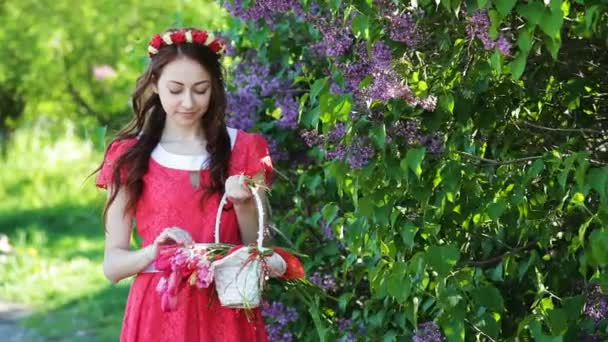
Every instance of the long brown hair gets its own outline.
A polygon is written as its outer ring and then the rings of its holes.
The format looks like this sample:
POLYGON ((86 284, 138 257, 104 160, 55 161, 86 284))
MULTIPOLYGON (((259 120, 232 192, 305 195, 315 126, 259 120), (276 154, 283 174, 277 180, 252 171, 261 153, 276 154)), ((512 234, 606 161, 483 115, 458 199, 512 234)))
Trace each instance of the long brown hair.
MULTIPOLYGON (((220 62, 219 57, 207 46, 189 43, 163 46, 151 59, 146 71, 137 79, 136 88, 132 98, 132 104, 134 115, 131 121, 122 129, 116 135, 112 142, 139 137, 137 143, 118 158, 114 164, 112 175, 112 191, 103 211, 104 223, 106 218, 108 209, 115 199, 121 184, 121 172, 126 173, 127 203, 125 213, 134 213, 137 202, 143 192, 143 176, 147 172, 150 155, 160 141, 166 118, 166 113, 163 108, 158 94, 152 91, 152 84, 158 80, 165 65, 180 57, 186 57, 198 62, 208 71, 211 77, 211 95, 208 112, 201 118, 201 124, 207 144, 206 149, 210 156, 209 163, 211 174, 211 185, 207 187, 201 199, 201 204, 206 197, 215 192, 224 193, 224 183, 228 174, 228 166, 231 154, 230 139, 226 129, 225 114, 227 100, 224 86, 225 70, 220 62)), ((170 29, 166 32, 178 31, 176 29, 170 29)), ((94 173, 101 170, 101 165, 94 173)))

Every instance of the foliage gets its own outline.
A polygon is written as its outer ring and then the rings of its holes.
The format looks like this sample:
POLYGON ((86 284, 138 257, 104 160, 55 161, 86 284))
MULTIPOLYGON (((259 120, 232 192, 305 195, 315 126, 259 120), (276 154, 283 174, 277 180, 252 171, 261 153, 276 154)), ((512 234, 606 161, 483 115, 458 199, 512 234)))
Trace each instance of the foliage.
POLYGON ((231 120, 242 122, 255 118, 251 128, 269 137, 278 175, 271 196, 277 225, 294 247, 310 256, 306 263, 307 271, 329 296, 308 298, 280 288, 272 295, 299 309, 300 319, 289 324, 295 340, 347 340, 362 334, 369 340, 408 340, 424 322, 435 321, 448 341, 532 339, 543 341, 606 338, 606 313, 597 303, 608 288, 605 250, 608 220, 607 113, 606 92, 608 15, 606 2, 547 0, 412 1, 405 4, 388 1, 229 1, 222 3, 234 16, 229 33, 235 48, 230 103, 256 103, 245 112, 232 105, 231 120), (595 307, 601 308, 598 320, 588 313, 595 307), (341 327, 339 321, 349 319, 353 329, 341 327), (309 335, 314 326, 318 336, 309 335))

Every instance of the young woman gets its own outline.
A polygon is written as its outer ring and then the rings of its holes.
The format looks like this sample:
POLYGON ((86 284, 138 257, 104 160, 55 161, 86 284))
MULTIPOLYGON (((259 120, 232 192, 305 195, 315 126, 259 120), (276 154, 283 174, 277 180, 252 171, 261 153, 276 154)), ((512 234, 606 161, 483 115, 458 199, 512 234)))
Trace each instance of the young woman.
POLYGON ((258 308, 252 313, 221 307, 212 288, 201 290, 193 286, 184 286, 179 290, 177 311, 164 312, 155 289, 161 276, 152 265, 162 244, 214 242, 213 231, 220 198, 225 191, 229 201, 222 211, 220 242, 236 244, 248 244, 256 240, 257 212, 250 188, 245 185, 243 175, 263 179, 269 184, 273 170, 266 140, 262 136, 227 127, 225 123, 226 99, 222 66, 220 60, 225 47, 224 42, 203 31, 194 29, 173 29, 152 38, 149 47, 150 63, 146 71, 139 77, 133 99, 134 119, 117 136, 108 147, 96 181, 96 186, 110 190, 104 213, 106 236, 103 269, 107 278, 114 282, 135 275, 128 297, 120 341, 267 341, 263 319, 258 308), (144 245, 140 250, 130 250, 130 239, 133 220, 144 245))

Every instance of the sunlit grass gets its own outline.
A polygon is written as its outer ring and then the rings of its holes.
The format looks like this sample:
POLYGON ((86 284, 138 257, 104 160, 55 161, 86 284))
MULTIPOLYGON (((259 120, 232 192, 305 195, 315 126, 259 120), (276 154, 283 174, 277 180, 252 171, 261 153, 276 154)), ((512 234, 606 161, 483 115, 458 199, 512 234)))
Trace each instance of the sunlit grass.
POLYGON ((12 254, 0 256, 0 298, 33 305, 37 313, 23 322, 45 336, 62 340, 117 340, 128 286, 128 282, 112 287, 102 274, 101 264, 103 255, 103 232, 100 213, 106 193, 94 187, 94 177, 84 180, 97 167, 103 156, 102 152, 94 149, 91 143, 77 137, 67 124, 62 134, 56 137, 42 127, 32 127, 17 131, 0 162, 0 232, 7 234, 15 250, 12 254))

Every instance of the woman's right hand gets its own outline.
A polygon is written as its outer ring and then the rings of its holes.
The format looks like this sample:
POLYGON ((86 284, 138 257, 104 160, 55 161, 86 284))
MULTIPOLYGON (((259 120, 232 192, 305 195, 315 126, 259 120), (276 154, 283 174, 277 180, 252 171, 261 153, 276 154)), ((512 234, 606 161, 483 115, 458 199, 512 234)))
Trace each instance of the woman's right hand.
POLYGON ((193 240, 189 232, 185 230, 178 227, 167 227, 156 237, 153 243, 157 246, 165 245, 178 244, 182 243, 185 244, 189 244, 193 242, 193 240))
POLYGON ((158 256, 159 246, 175 244, 183 243, 184 244, 189 244, 194 242, 189 232, 185 230, 178 227, 167 227, 158 235, 150 246, 150 252, 149 256, 152 261, 158 256))

